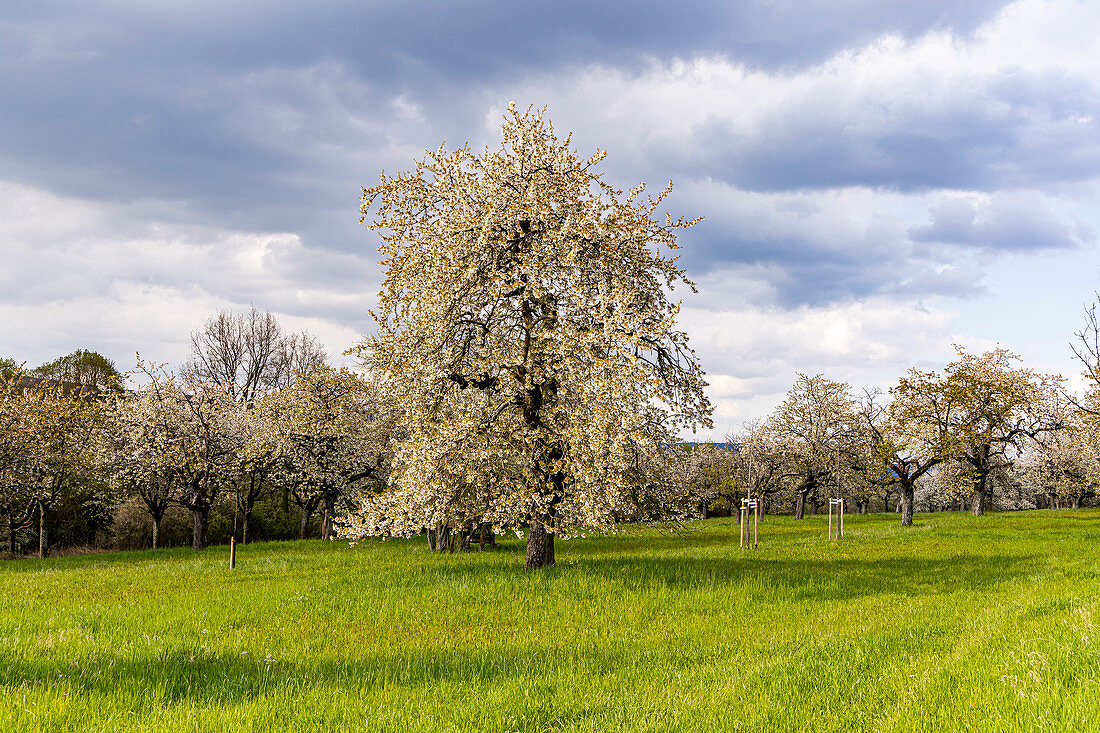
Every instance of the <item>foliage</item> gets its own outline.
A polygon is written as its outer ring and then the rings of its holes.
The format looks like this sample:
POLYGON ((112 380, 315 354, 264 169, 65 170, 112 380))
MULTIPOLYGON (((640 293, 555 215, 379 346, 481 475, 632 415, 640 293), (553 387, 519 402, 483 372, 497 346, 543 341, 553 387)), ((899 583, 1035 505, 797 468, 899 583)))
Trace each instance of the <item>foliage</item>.
POLYGON ((102 391, 111 389, 117 390, 122 388, 123 377, 118 371, 113 361, 94 351, 78 349, 71 353, 35 368, 32 373, 36 376, 61 382, 77 384, 87 389, 102 391))

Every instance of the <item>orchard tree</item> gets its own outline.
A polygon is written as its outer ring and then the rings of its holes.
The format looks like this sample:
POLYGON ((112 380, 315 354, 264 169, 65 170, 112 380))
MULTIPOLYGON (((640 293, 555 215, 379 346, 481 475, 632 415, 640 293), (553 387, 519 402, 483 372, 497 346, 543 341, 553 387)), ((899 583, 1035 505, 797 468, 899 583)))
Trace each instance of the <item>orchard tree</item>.
POLYGON ((830 490, 835 493, 859 479, 852 463, 859 450, 859 428, 848 384, 827 379, 822 375, 810 376, 800 373, 784 401, 767 421, 766 429, 777 450, 785 456, 783 473, 792 486, 795 497, 794 517, 804 519, 806 501, 818 490, 830 490))
POLYGON ((945 401, 942 383, 933 376, 912 369, 892 390, 893 400, 886 404, 878 391, 867 391, 860 403, 859 413, 871 450, 883 468, 879 484, 883 486, 896 486, 901 498, 901 525, 912 526, 916 488, 921 478, 950 457, 947 429, 947 419, 951 403, 945 401))
POLYGON ((986 497, 991 495, 990 479, 1013 463, 1018 454, 1032 441, 1064 427, 1064 421, 1057 404, 1062 378, 1017 366, 1019 356, 1003 348, 994 349, 980 355, 972 354, 956 345, 958 358, 946 366, 942 376, 934 374, 913 374, 899 384, 899 392, 923 402, 923 415, 937 423, 936 430, 943 430, 950 457, 966 465, 972 478, 971 493, 971 514, 983 515, 986 497), (918 390, 907 387, 907 382, 927 384, 923 398, 917 396, 918 390))
POLYGON ((706 518, 707 508, 711 503, 719 500, 729 508, 729 515, 734 516, 734 507, 739 505, 742 488, 736 479, 735 470, 734 452, 725 446, 707 442, 678 445, 676 456, 676 478, 686 491, 699 497, 701 518, 706 518))
POLYGON ((47 379, 76 384, 93 391, 119 390, 122 386, 123 376, 119 373, 113 361, 94 351, 79 349, 69 354, 42 365, 33 370, 33 374, 47 379))
POLYGON ((468 148, 429 151, 410 173, 382 177, 379 185, 363 191, 362 218, 380 233, 385 278, 374 317, 378 329, 357 352, 387 398, 401 409, 407 435, 397 449, 390 491, 378 501, 365 503, 356 532, 411 535, 426 527, 486 520, 500 530, 527 527, 527 568, 554 563, 554 535, 577 527, 610 528, 618 516, 628 515, 641 482, 654 505, 680 506, 673 484, 638 476, 638 454, 666 451, 679 430, 710 424, 702 370, 684 332, 675 327, 679 306, 668 297, 675 285, 695 288, 665 249, 675 249, 675 231, 695 222, 652 218, 672 186, 653 197, 643 197, 644 183, 626 193, 607 183, 595 169, 605 152, 582 159, 539 111, 519 112, 511 105, 504 118, 502 147, 476 154, 468 148))
POLYGON ((1100 484, 1100 443, 1095 416, 1075 409, 1066 409, 1063 417, 1065 429, 1044 434, 1022 455, 1021 468, 1027 479, 1043 491, 1050 508, 1055 508, 1066 501, 1075 509, 1079 508, 1084 497, 1095 495, 1097 485, 1100 484))
MULTIPOLYGON (((0 500, 9 523, 9 550, 13 547, 15 531, 28 525, 31 511, 38 513, 38 554, 44 558, 49 548, 49 513, 65 498, 94 485, 95 468, 93 438, 100 412, 98 405, 86 399, 82 389, 68 389, 59 382, 17 374, 3 382, 3 407, 0 424, 8 434, 0 448, 0 459, 5 460, 1 481, 4 496, 0 500)), ((91 498, 95 501, 103 499, 93 491, 91 498)))
POLYGON ((24 398, 25 374, 18 365, 13 365, 10 370, 0 373, 0 513, 3 517, 7 528, 7 551, 14 555, 18 533, 32 527, 35 504, 32 488, 24 478, 22 470, 27 462, 32 440, 31 424, 28 418, 28 404, 24 398))
POLYGON ((135 395, 124 393, 114 394, 107 407, 104 429, 98 432, 98 450, 99 462, 116 492, 121 496, 138 496, 150 517, 152 524, 152 549, 158 548, 161 523, 176 494, 172 467, 174 452, 169 444, 168 422, 161 420, 155 393, 140 392, 135 395))
POLYGON ((277 392, 269 392, 259 403, 247 404, 236 400, 226 405, 225 433, 227 449, 236 465, 227 487, 235 502, 235 509, 233 533, 236 534, 237 517, 239 513, 242 545, 249 542, 253 513, 258 503, 273 492, 277 485, 287 486, 285 481, 281 481, 283 458, 275 429, 270 423, 271 413, 261 407, 264 400, 272 399, 277 392))
POLYGON ((116 407, 129 413, 126 419, 133 431, 129 439, 135 444, 129 449, 145 463, 143 469, 149 477, 163 472, 170 478, 173 500, 191 511, 193 516, 193 549, 198 550, 205 548, 208 515, 216 500, 236 477, 237 457, 233 449, 234 418, 240 406, 226 386, 204 380, 192 374, 179 378, 166 373, 163 368, 146 364, 139 359, 138 368, 148 382, 134 396, 121 398, 116 407))
POLYGON ((281 456, 285 477, 303 510, 303 536, 308 518, 306 507, 323 509, 322 540, 332 539, 340 502, 353 493, 360 499, 371 496, 385 483, 388 467, 392 430, 390 414, 374 396, 368 384, 349 370, 320 366, 302 374, 289 386, 266 397, 257 410, 268 434, 253 441, 249 456, 281 456))

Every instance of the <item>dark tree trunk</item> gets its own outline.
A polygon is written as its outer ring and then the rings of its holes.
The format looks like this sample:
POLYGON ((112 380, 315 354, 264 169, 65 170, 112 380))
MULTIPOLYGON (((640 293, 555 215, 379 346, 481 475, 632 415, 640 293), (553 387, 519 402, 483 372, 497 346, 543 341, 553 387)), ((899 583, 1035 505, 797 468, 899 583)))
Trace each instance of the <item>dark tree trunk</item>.
POLYGON ((45 507, 43 502, 38 501, 39 517, 39 547, 38 556, 45 559, 48 546, 47 527, 45 513, 45 507))
POLYGON ((335 500, 330 494, 326 493, 324 497, 324 507, 322 527, 322 540, 328 541, 333 539, 333 525, 335 510, 335 500))
POLYGON ((193 549, 197 551, 204 549, 206 545, 206 534, 208 519, 209 507, 203 507, 201 508, 193 508, 193 549))
POLYGON ((8 553, 14 556, 16 547, 16 529, 14 519, 9 516, 8 523, 8 553))
POLYGON ((434 529, 429 530, 429 534, 433 536, 433 540, 430 542, 433 552, 440 553, 447 551, 450 545, 450 537, 451 533, 449 524, 445 523, 440 523, 434 529))
POLYGON ((982 516, 984 512, 986 480, 986 475, 980 475, 974 486, 971 499, 971 514, 974 516, 982 516))
POLYGON ((801 520, 805 517, 806 492, 799 491, 796 495, 796 502, 795 506, 794 519, 801 520))
POLYGON ((529 528, 526 548, 525 569, 537 569, 555 564, 554 545, 554 533, 548 530, 551 520, 550 516, 543 514, 532 518, 529 528))
POLYGON ((913 522, 914 502, 914 485, 903 485, 901 488, 901 508, 902 517, 901 524, 904 526, 912 526, 913 522))
POLYGON ((241 544, 247 544, 249 536, 249 528, 251 511, 251 507, 243 513, 242 522, 242 540, 241 544))
POLYGON ((301 508, 300 539, 305 539, 307 534, 308 525, 312 514, 312 512, 304 503, 301 508))
POLYGON ((473 532, 473 529, 469 524, 460 531, 457 534, 454 552, 464 552, 470 549, 470 538, 473 532))
POLYGON ((479 551, 483 551, 487 545, 491 549, 496 548, 495 534, 492 530, 492 525, 489 523, 481 523, 479 529, 479 538, 478 542, 479 546, 479 551))
POLYGON ((1074 493, 1072 500, 1072 509, 1081 509, 1081 495, 1078 493, 1074 493))
POLYGON ((159 532, 160 518, 153 517, 152 538, 152 549, 157 549, 158 545, 159 532))

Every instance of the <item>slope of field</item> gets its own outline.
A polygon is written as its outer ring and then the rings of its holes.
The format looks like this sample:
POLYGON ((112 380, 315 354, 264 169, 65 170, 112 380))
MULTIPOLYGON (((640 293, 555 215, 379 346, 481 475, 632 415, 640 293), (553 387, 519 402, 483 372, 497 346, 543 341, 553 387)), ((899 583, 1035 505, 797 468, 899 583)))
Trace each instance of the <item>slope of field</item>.
POLYGON ((757 552, 738 550, 736 525, 719 519, 695 524, 680 534, 650 530, 558 543, 558 566, 544 572, 524 572, 520 541, 512 539, 498 552, 433 557, 423 541, 264 544, 240 548, 238 569, 227 570, 227 549, 158 551, 0 563, 0 729, 13 731, 236 730, 460 731, 649 730, 979 731, 1094 730, 1099 668, 1100 511, 1057 511, 991 515, 919 514, 915 528, 900 528, 896 516, 849 516, 845 541, 825 541, 825 518, 766 517, 757 552))

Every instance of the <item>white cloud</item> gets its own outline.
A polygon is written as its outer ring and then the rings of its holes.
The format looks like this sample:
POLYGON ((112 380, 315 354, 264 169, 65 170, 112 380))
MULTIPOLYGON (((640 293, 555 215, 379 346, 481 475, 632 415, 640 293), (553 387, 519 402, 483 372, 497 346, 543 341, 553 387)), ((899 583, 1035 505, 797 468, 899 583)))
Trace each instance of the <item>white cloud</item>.
POLYGON ((0 338, 14 359, 36 364, 77 348, 100 349, 126 367, 137 350, 153 360, 178 363, 185 355, 188 332, 220 307, 245 308, 251 303, 278 314, 289 328, 306 328, 320 337, 334 356, 359 338, 353 324, 362 323, 377 288, 373 258, 305 248, 294 233, 248 232, 166 223, 159 218, 166 206, 152 201, 124 206, 63 197, 9 182, 0 182, 0 241, 4 242, 5 267, 0 272, 0 287, 8 294, 0 310, 0 338))
POLYGON ((887 388, 911 366, 938 370, 954 355, 950 345, 956 341, 971 347, 988 347, 991 343, 953 332, 956 311, 879 298, 821 307, 805 306, 790 310, 773 307, 751 307, 719 311, 685 308, 681 318, 708 373, 708 394, 716 406, 714 438, 736 429, 741 422, 768 414, 782 399, 798 373, 823 373, 830 378, 848 382, 857 393, 864 388, 887 388))

